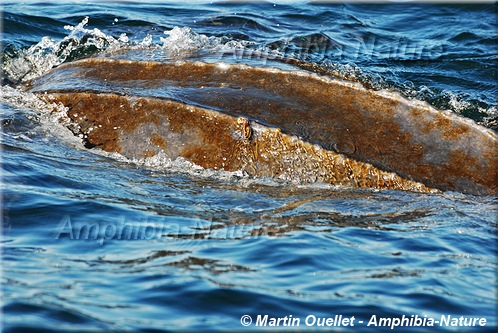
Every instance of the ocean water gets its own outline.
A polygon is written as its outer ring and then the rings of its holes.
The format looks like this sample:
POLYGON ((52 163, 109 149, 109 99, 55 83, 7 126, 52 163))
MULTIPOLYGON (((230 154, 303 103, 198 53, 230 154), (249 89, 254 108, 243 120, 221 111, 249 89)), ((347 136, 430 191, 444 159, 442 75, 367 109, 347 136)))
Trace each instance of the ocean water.
POLYGON ((311 2, 7 2, 3 4, 1 113, 2 195, 2 274, 1 319, 3 332, 159 331, 260 331, 264 330, 397 332, 412 331, 495 332, 497 328, 497 198, 449 192, 437 194, 371 190, 252 177, 243 173, 206 170, 184 161, 159 158, 139 160, 88 148, 64 126, 64 112, 49 112, 49 106, 22 88, 30 81, 58 65, 85 57, 125 56, 134 60, 224 62, 297 69, 291 60, 300 60, 306 69, 361 83, 372 89, 386 89, 455 112, 497 132, 497 3, 465 4, 374 4, 311 2), (464 326, 471 319, 485 320, 485 325, 464 326), (272 318, 280 318, 279 327, 271 327, 272 318))

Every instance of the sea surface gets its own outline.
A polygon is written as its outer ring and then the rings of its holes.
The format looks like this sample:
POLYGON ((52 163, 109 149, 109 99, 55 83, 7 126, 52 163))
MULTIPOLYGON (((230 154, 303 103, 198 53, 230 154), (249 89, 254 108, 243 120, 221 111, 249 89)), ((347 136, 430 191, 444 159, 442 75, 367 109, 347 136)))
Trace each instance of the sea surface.
POLYGON ((497 332, 497 197, 468 195, 452 192, 437 194, 371 190, 252 177, 243 173, 206 170, 180 160, 154 159, 132 159, 86 147, 64 125, 64 113, 50 113, 48 105, 21 88, 28 82, 60 64, 84 57, 126 54, 136 60, 224 62, 295 69, 288 63, 291 58, 307 65, 306 69, 361 83, 372 89, 387 89, 468 118, 497 132, 497 6, 495 2, 476 4, 375 4, 311 2, 128 2, 30 2, 6 1, 3 5, 1 113, 2 208, 1 319, 3 332, 44 332, 129 331, 133 332, 265 330, 395 332, 497 332), (485 319, 485 326, 465 327, 429 323, 461 317, 485 319), (355 320, 339 320, 340 326, 328 326, 338 316, 355 320), (273 318, 281 318, 280 327, 270 327, 273 318), (404 326, 394 326, 394 322, 406 318, 404 326))

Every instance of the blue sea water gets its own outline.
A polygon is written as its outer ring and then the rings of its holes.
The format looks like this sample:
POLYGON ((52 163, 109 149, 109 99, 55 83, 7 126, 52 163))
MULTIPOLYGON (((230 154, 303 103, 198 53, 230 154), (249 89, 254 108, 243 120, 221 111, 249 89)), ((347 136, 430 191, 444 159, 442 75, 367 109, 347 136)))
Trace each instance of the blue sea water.
POLYGON ((496 69, 497 55, 497 3, 465 4, 374 4, 311 2, 7 2, 3 4, 1 115, 2 127, 2 323, 4 332, 157 331, 263 331, 257 324, 258 317, 299 319, 300 326, 265 327, 270 330, 387 331, 422 331, 495 332, 497 328, 497 197, 455 193, 427 194, 396 191, 378 191, 254 178, 243 174, 205 170, 180 161, 153 160, 139 161, 83 147, 82 141, 63 126, 61 115, 51 114, 41 101, 20 89, 29 81, 61 63, 84 57, 126 52, 139 60, 174 61, 179 59, 234 62, 262 66, 287 66, 285 59, 298 59, 334 76, 360 82, 371 89, 388 89, 470 118, 495 132, 498 128, 496 69), (375 327, 371 318, 404 318, 424 319, 424 326, 375 327), (486 326, 427 325, 429 321, 443 318, 485 318, 486 326), (312 320, 336 317, 355 318, 355 326, 320 326, 312 320))

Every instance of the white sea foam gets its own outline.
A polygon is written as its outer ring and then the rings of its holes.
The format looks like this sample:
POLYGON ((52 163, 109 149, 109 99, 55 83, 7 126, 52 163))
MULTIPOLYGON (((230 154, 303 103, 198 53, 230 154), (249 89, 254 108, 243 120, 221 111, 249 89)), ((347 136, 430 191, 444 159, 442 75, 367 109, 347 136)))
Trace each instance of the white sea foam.
POLYGON ((218 37, 213 36, 209 37, 205 35, 196 33, 190 27, 175 27, 171 30, 163 33, 169 36, 165 38, 161 37, 162 47, 174 54, 191 51, 197 51, 203 49, 216 49, 223 43, 223 39, 218 37))

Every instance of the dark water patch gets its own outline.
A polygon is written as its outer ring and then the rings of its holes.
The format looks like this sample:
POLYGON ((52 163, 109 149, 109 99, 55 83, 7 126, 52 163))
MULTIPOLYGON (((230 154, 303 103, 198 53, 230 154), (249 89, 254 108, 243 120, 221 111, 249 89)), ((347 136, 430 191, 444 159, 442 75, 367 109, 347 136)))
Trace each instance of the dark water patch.
POLYGON ((8 12, 3 12, 3 33, 12 36, 12 41, 21 42, 26 43, 23 45, 37 43, 43 36, 53 36, 59 38, 63 38, 66 34, 63 26, 74 22, 53 19, 49 17, 41 16, 26 15, 13 13, 6 11, 8 12))

